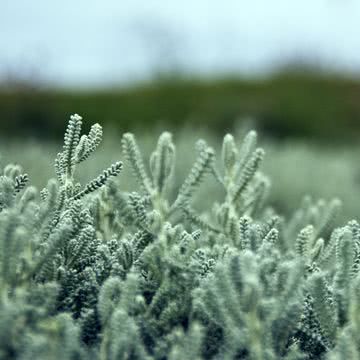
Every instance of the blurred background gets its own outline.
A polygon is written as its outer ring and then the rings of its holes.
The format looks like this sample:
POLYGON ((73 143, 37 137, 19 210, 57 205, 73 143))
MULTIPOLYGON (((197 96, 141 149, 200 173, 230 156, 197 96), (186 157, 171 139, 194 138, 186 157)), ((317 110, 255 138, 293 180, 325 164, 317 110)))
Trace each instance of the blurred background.
POLYGON ((69 115, 76 112, 84 117, 85 127, 97 121, 109 129, 110 137, 103 150, 107 157, 119 157, 119 138, 124 131, 133 131, 147 144, 146 136, 151 138, 166 129, 174 132, 176 140, 188 149, 199 133, 217 145, 226 132, 241 132, 250 127, 259 129, 261 144, 269 151, 264 167, 273 179, 272 202, 286 211, 296 205, 306 192, 321 197, 340 196, 346 203, 345 214, 355 216, 359 213, 360 173, 358 140, 360 135, 360 2, 356 0, 305 0, 301 1, 275 0, 172 1, 108 0, 47 1, 43 0, 0 0, 0 152, 6 161, 21 162, 33 176, 35 184, 52 171, 48 158, 57 152, 69 115))

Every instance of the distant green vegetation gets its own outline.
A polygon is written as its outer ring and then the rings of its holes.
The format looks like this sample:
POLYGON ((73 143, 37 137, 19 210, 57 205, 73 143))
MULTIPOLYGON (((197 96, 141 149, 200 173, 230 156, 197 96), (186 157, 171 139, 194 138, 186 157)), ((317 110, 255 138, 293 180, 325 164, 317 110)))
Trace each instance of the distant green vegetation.
POLYGON ((232 131, 239 120, 249 116, 256 119, 256 126, 264 133, 281 137, 295 136, 317 138, 334 141, 349 140, 349 136, 353 139, 360 134, 360 80, 354 80, 333 75, 322 75, 298 73, 282 73, 267 79, 249 80, 242 79, 190 80, 162 81, 134 86, 126 89, 98 90, 91 91, 41 90, 31 91, 27 90, 13 91, 6 89, 0 90, 0 130, 2 134, 28 134, 32 132, 39 136, 50 137, 60 137, 64 126, 64 119, 75 110, 85 115, 89 122, 100 121, 106 125, 112 125, 122 131, 141 129, 166 128, 172 130, 189 124, 193 127, 204 128, 217 132, 232 131))

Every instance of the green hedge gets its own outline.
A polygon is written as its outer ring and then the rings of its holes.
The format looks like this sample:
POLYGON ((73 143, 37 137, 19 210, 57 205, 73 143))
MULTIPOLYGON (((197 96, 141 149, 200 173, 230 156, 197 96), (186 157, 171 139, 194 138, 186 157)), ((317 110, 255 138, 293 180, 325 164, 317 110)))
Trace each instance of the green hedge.
POLYGON ((264 131, 279 136, 299 136, 329 139, 339 139, 360 134, 360 81, 333 76, 306 74, 284 73, 265 80, 226 79, 216 80, 188 80, 166 81, 144 84, 125 89, 82 91, 57 91, 51 90, 23 91, 11 91, 4 89, 0 92, 0 130, 3 134, 34 133, 40 136, 61 136, 64 126, 64 119, 70 114, 76 112, 83 115, 86 122, 101 121, 104 125, 113 124, 121 131, 139 129, 150 129, 157 125, 171 129, 188 124, 195 127, 205 127, 215 131, 228 131, 232 129, 235 121, 245 116, 250 116, 256 119, 258 127, 264 131))

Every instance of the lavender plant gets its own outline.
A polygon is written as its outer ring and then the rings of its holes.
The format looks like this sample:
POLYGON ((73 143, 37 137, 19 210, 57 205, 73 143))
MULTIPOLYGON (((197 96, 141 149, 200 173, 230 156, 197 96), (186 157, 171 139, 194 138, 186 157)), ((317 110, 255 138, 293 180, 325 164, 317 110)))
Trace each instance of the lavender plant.
POLYGON ((182 181, 176 178, 176 149, 170 133, 163 133, 149 159, 144 158, 134 135, 126 133, 121 140, 123 156, 138 185, 137 191, 125 192, 116 178, 123 168, 122 162, 116 162, 83 187, 76 179, 78 165, 89 160, 102 141, 102 128, 96 123, 87 135, 81 135, 82 117, 73 114, 66 129, 63 148, 55 160, 55 177, 40 191, 30 185, 28 177, 17 164, 3 168, 0 180, 0 359, 172 359, 360 359, 360 225, 355 219, 338 228, 333 226, 341 207, 340 200, 315 201, 307 197, 290 218, 285 218, 266 204, 271 181, 259 170, 265 153, 257 144, 256 132, 249 132, 239 146, 231 134, 224 137, 220 156, 202 139, 195 144, 196 160, 182 181), (209 181, 215 181, 222 197, 215 197, 210 191, 209 181), (211 206, 206 206, 197 195, 200 191, 208 195, 211 206))

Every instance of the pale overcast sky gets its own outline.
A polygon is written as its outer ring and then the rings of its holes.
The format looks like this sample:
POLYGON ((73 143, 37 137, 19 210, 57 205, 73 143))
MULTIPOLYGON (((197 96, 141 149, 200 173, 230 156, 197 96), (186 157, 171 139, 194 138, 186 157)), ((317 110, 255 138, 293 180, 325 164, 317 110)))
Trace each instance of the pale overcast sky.
POLYGON ((102 86, 145 78, 154 72, 163 69, 175 69, 213 75, 221 73, 237 72, 250 75, 265 73, 280 64, 296 58, 310 59, 323 65, 348 72, 360 73, 360 0, 222 0, 184 0, 180 1, 128 0, 0 0, 0 78, 10 73, 22 74, 26 77, 32 73, 40 75, 46 81, 58 86, 102 86))

